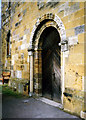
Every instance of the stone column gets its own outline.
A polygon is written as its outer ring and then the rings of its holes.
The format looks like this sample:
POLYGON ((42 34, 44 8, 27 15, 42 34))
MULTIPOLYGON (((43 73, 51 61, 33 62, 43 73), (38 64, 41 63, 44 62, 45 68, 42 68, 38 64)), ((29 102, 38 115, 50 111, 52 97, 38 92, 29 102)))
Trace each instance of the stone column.
POLYGON ((27 51, 29 52, 28 53, 30 61, 30 91, 29 96, 32 96, 33 94, 33 53, 32 49, 27 51))
POLYGON ((37 96, 38 92, 38 72, 39 74, 38 65, 38 52, 39 51, 35 50, 34 55, 34 91, 37 96))
POLYGON ((35 88, 33 89, 35 89, 35 93, 37 96, 41 96, 42 94, 42 49, 36 49, 34 55, 35 53, 34 60, 34 75, 35 85, 34 83, 35 88))
POLYGON ((38 49, 39 53, 39 83, 38 90, 39 96, 42 96, 42 49, 38 49))

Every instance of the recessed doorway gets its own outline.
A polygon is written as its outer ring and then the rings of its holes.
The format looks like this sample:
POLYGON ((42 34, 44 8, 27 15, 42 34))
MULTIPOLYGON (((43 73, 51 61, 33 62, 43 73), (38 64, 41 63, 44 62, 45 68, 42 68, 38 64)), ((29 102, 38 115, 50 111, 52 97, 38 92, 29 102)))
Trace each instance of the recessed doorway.
POLYGON ((52 27, 47 27, 43 32, 40 37, 39 44, 39 46, 42 46, 42 94, 45 98, 46 97, 50 99, 53 99, 55 101, 61 102, 61 48, 58 44, 60 43, 60 37, 58 32, 56 28, 52 27))

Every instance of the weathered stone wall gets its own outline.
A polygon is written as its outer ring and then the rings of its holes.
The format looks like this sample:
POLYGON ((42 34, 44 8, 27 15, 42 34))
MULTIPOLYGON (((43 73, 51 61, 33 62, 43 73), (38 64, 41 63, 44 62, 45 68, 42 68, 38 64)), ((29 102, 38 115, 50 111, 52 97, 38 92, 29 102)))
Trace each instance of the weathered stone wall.
MULTIPOLYGON (((84 22, 85 14, 85 3, 83 2, 62 2, 52 3, 54 2, 48 3, 26 2, 23 3, 13 3, 12 6, 13 4, 11 15, 11 26, 10 24, 11 30, 11 39, 10 37, 11 43, 11 80, 16 78, 16 82, 19 79, 24 82, 26 79, 26 83, 30 78, 30 68, 30 62, 27 50, 30 44, 30 39, 32 34, 32 30, 34 34, 34 32, 33 28, 37 21, 37 19, 43 16, 43 20, 45 15, 48 13, 56 14, 61 20, 62 21, 65 28, 66 33, 66 37, 68 41, 68 51, 64 52, 64 56, 62 52, 61 54, 61 67, 62 71, 61 75, 62 83, 64 77, 64 89, 63 104, 65 109, 78 114, 80 115, 80 110, 85 111, 86 109, 84 105, 85 100, 84 99, 84 88, 84 83, 85 77, 84 73, 85 73, 84 69, 85 60, 84 62, 85 53, 84 49, 86 45, 85 44, 84 38, 85 32, 85 20, 84 22), (63 64, 63 60, 64 58, 64 62, 63 64)), ((5 36, 3 40, 4 43, 3 52, 7 51, 6 50, 6 44, 4 39, 6 39, 5 36)), ((3 60, 4 58, 3 64, 5 64, 7 58, 3 54, 3 60)), ((59 24, 59 21, 56 23, 59 24)))
MULTIPOLYGON (((2 78, 2 45, 1 32, 1 20, 0 22, 0 81, 2 78)), ((0 7, 0 13, 1 11, 1 5, 0 7)), ((1 12, 0 15, 1 17, 1 12)))
POLYGON ((85 45, 84 43, 85 27, 85 23, 84 19, 85 15, 85 8, 84 3, 77 3, 73 5, 70 2, 70 6, 67 20, 66 21, 65 27, 66 29, 66 33, 68 38, 69 48, 69 52, 66 52, 65 55, 65 85, 64 102, 64 107, 65 109, 69 109, 71 112, 80 113, 81 110, 84 110, 85 112, 86 108, 84 104, 85 100, 84 97, 84 68, 84 57, 85 53, 84 49, 85 45), (73 10, 74 11, 70 10, 73 6, 75 6, 73 10))
POLYGON ((10 29, 10 16, 11 18, 10 14, 10 10, 9 3, 8 2, 4 2, 3 4, 2 2, 2 15, 1 13, 2 18, 2 22, 1 26, 2 26, 1 32, 2 32, 1 36, 2 40, 2 70, 8 69, 9 71, 10 69, 10 55, 7 55, 7 40, 8 36, 7 35, 10 29))

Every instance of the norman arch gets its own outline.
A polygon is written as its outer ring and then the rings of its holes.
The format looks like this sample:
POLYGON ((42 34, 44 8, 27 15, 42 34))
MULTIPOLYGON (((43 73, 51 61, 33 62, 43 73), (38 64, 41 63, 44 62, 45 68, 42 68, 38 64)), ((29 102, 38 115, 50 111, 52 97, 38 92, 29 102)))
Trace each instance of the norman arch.
MULTIPOLYGON (((33 28, 30 39, 29 50, 28 48, 29 53, 28 51, 30 58, 30 94, 34 93, 33 92, 37 94, 35 95, 42 95, 42 78, 43 80, 42 76, 43 78, 42 71, 43 73, 42 66, 43 65, 42 62, 43 62, 42 59, 42 43, 40 43, 40 38, 43 32, 47 29, 53 27, 51 28, 57 30, 58 34, 59 34, 60 42, 65 40, 66 39, 66 35, 65 28, 61 20, 58 16, 51 13, 47 13, 49 14, 46 14, 39 18, 38 19, 36 23, 33 28)), ((62 81, 61 85, 62 93, 63 93, 64 82, 64 78, 63 76, 61 83, 62 81)), ((63 69, 63 73, 64 75, 64 71, 63 69)), ((63 62, 64 64, 64 61, 63 62)))
MULTIPOLYGON (((33 27, 33 29, 31 33, 29 45, 29 48, 32 48, 33 44, 34 34, 35 34, 38 27, 39 26, 40 26, 43 21, 48 20, 48 21, 51 20, 55 22, 56 23, 56 27, 59 32, 61 39, 61 41, 65 39, 66 39, 66 35, 65 28, 60 18, 55 14, 55 15, 51 13, 46 13, 48 14, 45 14, 42 16, 38 18, 36 23, 33 27)), ((50 26, 53 26, 55 24, 51 23, 50 26)), ((48 26, 46 23, 45 28, 48 27, 49 23, 48 26)), ((37 41, 37 40, 36 39, 36 41, 37 41)))

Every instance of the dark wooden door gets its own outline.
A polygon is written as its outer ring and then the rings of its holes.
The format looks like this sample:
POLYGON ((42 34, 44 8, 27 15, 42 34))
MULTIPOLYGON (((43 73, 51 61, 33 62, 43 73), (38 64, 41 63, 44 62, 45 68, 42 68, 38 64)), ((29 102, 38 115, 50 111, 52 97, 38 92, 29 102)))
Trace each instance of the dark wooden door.
POLYGON ((61 70, 60 65, 61 67, 60 63, 61 59, 60 60, 61 54, 60 56, 61 48, 62 47, 58 46, 58 44, 60 41, 60 37, 58 32, 55 28, 51 27, 49 27, 45 29, 40 37, 39 48, 40 48, 42 44, 42 79, 43 77, 42 84, 42 92, 44 96, 47 95, 49 95, 47 96, 55 100, 60 101, 61 97, 61 70))
POLYGON ((43 73, 42 71, 43 79, 43 84, 42 82, 43 85, 43 89, 42 87, 43 93, 44 94, 51 94, 52 90, 51 92, 52 88, 52 57, 49 57, 52 55, 52 51, 50 49, 46 51, 43 51, 43 60, 42 58, 43 64, 43 73))
POLYGON ((61 100, 61 64, 60 66, 61 62, 61 58, 60 51, 60 47, 59 47, 53 51, 52 54, 52 98, 56 101, 60 102, 61 100))
POLYGON ((61 100, 61 70, 60 65, 61 67, 60 63, 61 59, 60 61, 60 48, 58 45, 58 48, 51 49, 51 48, 46 51, 43 51, 43 56, 42 54, 43 58, 43 84, 42 82, 43 86, 43 95, 47 95, 46 96, 51 98, 56 101, 60 102, 61 100))

